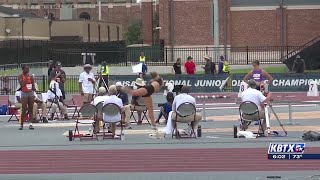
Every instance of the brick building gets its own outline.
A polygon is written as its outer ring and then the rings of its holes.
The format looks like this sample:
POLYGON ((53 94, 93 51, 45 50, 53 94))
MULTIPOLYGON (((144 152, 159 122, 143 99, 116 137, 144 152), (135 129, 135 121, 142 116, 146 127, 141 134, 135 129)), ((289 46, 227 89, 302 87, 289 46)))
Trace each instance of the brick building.
MULTIPOLYGON (((217 0, 218 4, 218 24, 213 24, 213 0, 160 0, 155 2, 151 0, 142 0, 142 4, 127 0, 102 0, 101 11, 101 19, 105 21, 122 24, 124 33, 131 23, 140 21, 142 18, 143 26, 143 35, 144 43, 151 44, 153 41, 155 33, 160 33, 160 39, 165 40, 165 45, 170 46, 173 41, 174 47, 202 47, 214 45, 213 28, 218 26, 219 36, 218 42, 220 46, 226 45, 234 47, 257 46, 299 46, 320 35, 320 0, 284 0, 281 5, 282 0, 217 0), (160 29, 156 29, 153 20, 156 14, 158 14, 160 29), (171 28, 175 30, 170 36, 171 28), (170 21, 174 25, 170 28, 170 21), (169 3, 173 1, 173 6, 169 3), (172 35, 172 41, 170 39, 172 35)), ((99 9, 97 0, 0 0, 1 3, 16 9, 23 9, 38 15, 52 14, 56 19, 71 18, 73 19, 86 18, 94 20, 99 20, 99 9)))

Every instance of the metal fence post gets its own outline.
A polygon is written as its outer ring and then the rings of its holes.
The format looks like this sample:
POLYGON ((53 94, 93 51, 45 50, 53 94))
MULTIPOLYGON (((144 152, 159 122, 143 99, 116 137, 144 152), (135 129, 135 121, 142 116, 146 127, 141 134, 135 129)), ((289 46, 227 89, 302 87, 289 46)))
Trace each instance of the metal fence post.
POLYGON ((247 54, 246 61, 247 59, 247 64, 249 64, 249 49, 247 45, 246 50, 247 54))
POLYGON ((165 49, 165 62, 167 66, 167 58, 168 60, 167 54, 168 56, 167 50, 167 46, 165 49))

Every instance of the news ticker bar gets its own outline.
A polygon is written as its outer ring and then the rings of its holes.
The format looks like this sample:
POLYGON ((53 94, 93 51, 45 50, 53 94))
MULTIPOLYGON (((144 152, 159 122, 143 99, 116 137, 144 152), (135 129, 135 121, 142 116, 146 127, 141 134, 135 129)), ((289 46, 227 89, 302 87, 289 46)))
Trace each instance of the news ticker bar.
POLYGON ((273 160, 297 160, 301 159, 306 160, 313 160, 317 159, 320 160, 320 154, 268 154, 268 159, 273 160))

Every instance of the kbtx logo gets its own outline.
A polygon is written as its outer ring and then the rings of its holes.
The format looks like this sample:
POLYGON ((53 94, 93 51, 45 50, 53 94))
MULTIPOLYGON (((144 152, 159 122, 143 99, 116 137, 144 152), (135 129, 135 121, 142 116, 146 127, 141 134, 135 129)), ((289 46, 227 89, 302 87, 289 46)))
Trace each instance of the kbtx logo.
POLYGON ((280 154, 287 153, 296 153, 303 154, 304 152, 305 147, 305 143, 288 144, 278 143, 270 143, 268 151, 269 154, 280 153, 280 154))

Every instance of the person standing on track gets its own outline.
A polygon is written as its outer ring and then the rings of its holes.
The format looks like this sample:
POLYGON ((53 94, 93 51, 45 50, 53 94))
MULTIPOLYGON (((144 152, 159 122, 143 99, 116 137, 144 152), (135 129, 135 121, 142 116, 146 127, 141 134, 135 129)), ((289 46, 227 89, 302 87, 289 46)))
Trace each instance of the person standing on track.
POLYGON ((33 108, 35 96, 34 97, 35 86, 33 77, 29 75, 29 67, 26 65, 22 65, 22 74, 18 76, 19 83, 21 88, 21 100, 22 108, 21 117, 20 126, 19 130, 23 130, 23 125, 25 117, 27 114, 27 110, 29 113, 29 123, 30 121, 29 129, 31 130, 35 129, 34 128, 32 124, 33 118, 33 108))
POLYGON ((134 90, 126 88, 125 91, 132 95, 133 96, 143 97, 144 99, 145 104, 148 110, 148 115, 150 119, 152 127, 153 131, 154 130, 156 131, 150 136, 158 136, 158 130, 154 115, 154 111, 153 104, 152 94, 159 92, 163 85, 163 80, 160 75, 157 74, 159 73, 153 72, 150 73, 151 77, 150 84, 147 86, 142 86, 141 88, 134 90))
POLYGON ((268 80, 267 83, 268 84, 272 83, 273 77, 261 68, 260 68, 258 59, 252 62, 253 70, 252 70, 245 76, 243 80, 244 80, 247 84, 249 80, 252 79, 256 82, 256 89, 260 91, 262 89, 265 87, 264 84, 264 79, 266 79, 268 80))
POLYGON ((80 94, 84 97, 83 100, 84 105, 87 104, 91 103, 92 99, 93 101, 93 96, 95 93, 95 85, 96 83, 94 75, 91 71, 92 67, 90 64, 86 64, 85 66, 84 64, 84 72, 81 73, 79 77, 79 84, 80 94))

